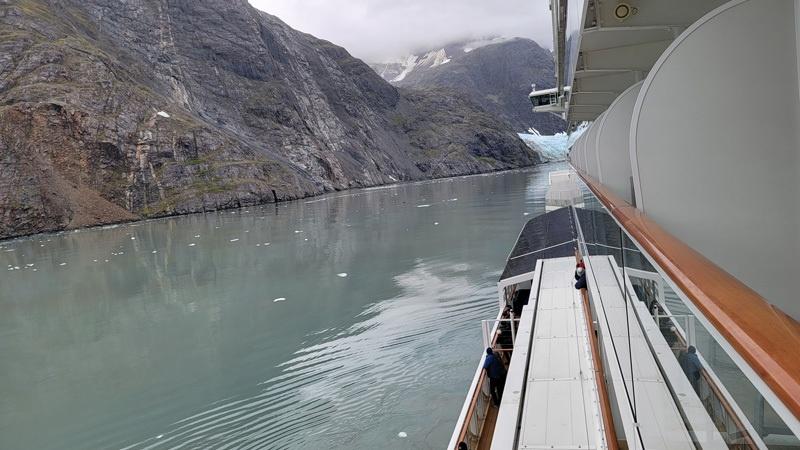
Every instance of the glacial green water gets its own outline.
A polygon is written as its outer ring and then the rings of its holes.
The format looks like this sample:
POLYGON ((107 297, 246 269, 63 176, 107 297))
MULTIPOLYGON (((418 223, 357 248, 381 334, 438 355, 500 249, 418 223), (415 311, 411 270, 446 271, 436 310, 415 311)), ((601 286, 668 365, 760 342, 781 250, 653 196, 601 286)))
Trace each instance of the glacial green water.
POLYGON ((356 449, 361 448, 438 449, 447 444, 481 351, 480 320, 496 315, 496 282, 507 255, 525 221, 543 212, 548 172, 564 166, 552 165, 525 171, 458 178, 339 193, 303 201, 153 221, 0 242, 0 449, 220 448, 356 449))

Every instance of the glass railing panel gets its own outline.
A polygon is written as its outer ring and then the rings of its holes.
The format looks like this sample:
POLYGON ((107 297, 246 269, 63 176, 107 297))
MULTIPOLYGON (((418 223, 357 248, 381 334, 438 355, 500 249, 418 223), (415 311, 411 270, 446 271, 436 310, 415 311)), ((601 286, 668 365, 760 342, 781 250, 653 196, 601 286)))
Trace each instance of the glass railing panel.
MULTIPOLYGON (((672 289, 675 285, 661 275, 662 271, 658 269, 625 230, 618 225, 611 215, 583 182, 579 182, 584 198, 585 212, 578 213, 589 255, 612 255, 630 282, 633 293, 630 299, 644 304, 682 369, 682 376, 689 381, 729 448, 751 448, 800 449, 800 439, 792 433, 786 423, 769 403, 762 392, 752 383, 745 372, 728 353, 721 334, 712 328, 707 328, 702 317, 697 317, 686 294, 672 289)), ((620 348, 624 349, 630 358, 625 342, 620 342, 620 348)), ((648 421, 648 417, 638 417, 639 422, 648 421)), ((668 384, 678 382, 665 377, 668 384)), ((630 389, 636 389, 631 378, 630 383, 630 389)))

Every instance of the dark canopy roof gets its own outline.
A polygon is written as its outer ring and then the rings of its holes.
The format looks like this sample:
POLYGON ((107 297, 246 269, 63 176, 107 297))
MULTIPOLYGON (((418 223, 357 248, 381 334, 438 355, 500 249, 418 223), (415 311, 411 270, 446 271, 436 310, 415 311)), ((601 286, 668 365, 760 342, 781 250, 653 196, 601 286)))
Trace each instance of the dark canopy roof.
POLYGON ((577 244, 576 231, 572 212, 568 206, 536 217, 528 221, 524 227, 509 257, 504 271, 499 280, 502 280, 533 271, 539 259, 543 259, 570 256, 574 254, 574 250, 577 244))
POLYGON ((633 242, 625 236, 613 218, 605 210, 598 210, 575 208, 575 214, 572 213, 572 207, 565 207, 530 219, 524 227, 508 259, 500 281, 534 271, 538 260, 543 259, 573 256, 577 244, 578 226, 574 223, 576 214, 589 255, 614 255, 619 265, 650 271, 655 271, 633 242))

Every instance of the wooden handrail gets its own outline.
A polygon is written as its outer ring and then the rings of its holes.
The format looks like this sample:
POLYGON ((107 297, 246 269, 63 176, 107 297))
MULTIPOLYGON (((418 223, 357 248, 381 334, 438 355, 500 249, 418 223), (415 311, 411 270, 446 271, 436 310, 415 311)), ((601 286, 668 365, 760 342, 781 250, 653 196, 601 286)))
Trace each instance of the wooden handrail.
POLYGON ((597 198, 690 300, 774 393, 796 418, 800 418, 800 330, 800 324, 771 304, 753 290, 675 237, 666 231, 639 210, 618 197, 588 174, 575 169, 597 198))
POLYGON ((605 380, 605 376, 599 353, 599 346, 598 339, 593 326, 592 315, 588 295, 586 289, 581 289, 581 294, 583 301, 584 316, 589 336, 593 363, 594 367, 595 381, 597 385, 604 431, 605 435, 607 448, 610 450, 617 450, 619 447, 613 420, 613 415, 611 409, 609 396, 605 380))
MULTIPOLYGON (((478 381, 469 406, 465 415, 465 420, 459 434, 458 442, 465 442, 466 440, 469 428, 469 423, 477 405, 477 403, 481 394, 483 385, 486 379, 486 371, 481 368, 481 373, 478 379, 478 381)), ((490 345, 493 349, 497 343, 497 340, 500 334, 499 330, 494 333, 490 345)))
POLYGON ((465 421, 462 425, 462 428, 460 432, 458 442, 466 442, 469 429, 469 424, 477 406, 478 399, 481 394, 483 385, 486 378, 486 372, 484 370, 479 377, 478 382, 466 414, 465 417, 465 421))

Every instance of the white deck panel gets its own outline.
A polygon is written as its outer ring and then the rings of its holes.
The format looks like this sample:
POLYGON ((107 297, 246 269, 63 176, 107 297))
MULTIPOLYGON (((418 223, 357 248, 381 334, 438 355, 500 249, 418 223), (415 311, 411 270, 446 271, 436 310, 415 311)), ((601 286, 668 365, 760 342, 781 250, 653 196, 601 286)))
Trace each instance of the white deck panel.
MULTIPOLYGON (((672 399, 677 399, 686 421, 691 424, 691 433, 704 450, 723 450, 728 448, 724 440, 683 371, 644 303, 640 301, 631 302, 636 309, 636 313, 641 320, 643 334, 648 340, 657 363, 661 371, 661 377, 666 376, 674 395, 672 399)), ((652 420, 660 420, 658 412, 640 411, 640 417, 652 417, 652 420)), ((633 287, 629 279, 625 279, 627 289, 636 301, 633 287)), ((634 374, 638 370, 642 379, 645 369, 642 364, 635 364, 634 374)), ((620 268, 615 266, 615 270, 619 279, 623 278, 620 268)), ((671 438, 667 435, 665 439, 671 438)))
POLYGON ((523 403, 518 444, 518 449, 595 449, 599 424, 595 421, 598 416, 596 394, 589 350, 580 295, 574 288, 574 257, 544 260, 538 297, 533 340, 523 403))
POLYGON ((529 304, 524 307, 520 319, 520 324, 516 334, 515 347, 508 369, 504 390, 492 440, 491 448, 495 450, 512 450, 515 444, 517 427, 521 411, 522 393, 526 378, 534 318, 535 304, 529 304))
MULTIPOLYGON (((692 439, 658 365, 632 307, 626 307, 618 278, 611 258, 604 256, 588 257, 589 287, 598 310, 598 319, 607 351, 611 343, 616 354, 611 364, 609 377, 620 406, 625 405, 623 394, 631 399, 635 392, 635 402, 640 431, 645 449, 693 449, 692 439)), ((703 443, 704 448, 725 448, 723 441, 712 436, 703 443)), ((630 439, 630 428, 626 427, 626 433, 630 439)), ((700 423, 708 425, 700 416, 700 423)), ((690 408, 696 413, 696 408, 690 408)))

